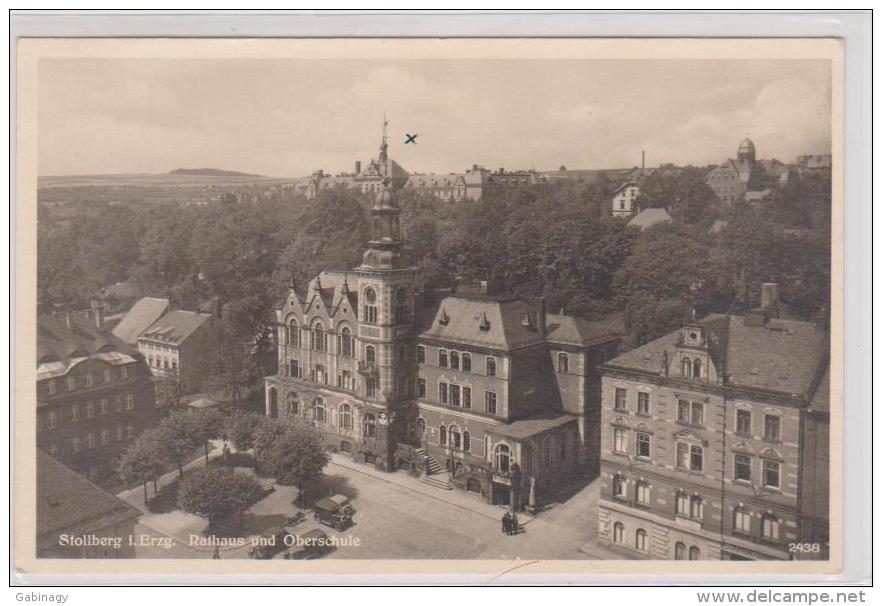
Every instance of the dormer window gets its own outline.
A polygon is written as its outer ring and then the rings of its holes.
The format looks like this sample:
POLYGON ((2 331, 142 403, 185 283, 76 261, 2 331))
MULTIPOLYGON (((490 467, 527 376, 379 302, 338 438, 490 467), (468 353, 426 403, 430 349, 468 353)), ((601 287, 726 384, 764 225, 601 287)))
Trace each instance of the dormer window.
POLYGON ((491 327, 490 322, 485 312, 483 312, 479 323, 479 330, 484 331, 484 332, 489 331, 490 327, 491 327))
POLYGON ((442 307, 441 313, 438 320, 439 324, 445 326, 449 324, 449 317, 444 309, 442 307))
POLYGON ((692 366, 690 358, 686 357, 683 357, 681 363, 681 375, 684 377, 692 377, 692 366))
POLYGON ((533 325, 532 318, 530 314, 525 314, 521 322, 523 326, 529 329, 532 329, 533 325))
POLYGON ((692 374, 693 378, 701 378, 702 364, 700 359, 696 358, 693 362, 692 367, 692 374))

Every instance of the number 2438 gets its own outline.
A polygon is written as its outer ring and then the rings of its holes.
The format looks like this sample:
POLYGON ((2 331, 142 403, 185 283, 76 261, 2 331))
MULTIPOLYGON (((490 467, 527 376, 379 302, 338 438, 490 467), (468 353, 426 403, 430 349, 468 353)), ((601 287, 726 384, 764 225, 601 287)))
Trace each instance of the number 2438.
POLYGON ((816 553, 820 553, 821 547, 819 543, 789 543, 788 548, 788 552, 816 553))

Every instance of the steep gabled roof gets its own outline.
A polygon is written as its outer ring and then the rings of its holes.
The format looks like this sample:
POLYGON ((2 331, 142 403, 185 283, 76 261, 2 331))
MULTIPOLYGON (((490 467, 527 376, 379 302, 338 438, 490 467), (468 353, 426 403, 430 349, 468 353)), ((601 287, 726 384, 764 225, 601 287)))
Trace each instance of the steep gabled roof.
POLYGON ((119 351, 130 353, 135 351, 107 330, 98 328, 95 321, 88 312, 69 312, 70 322, 69 326, 66 314, 40 316, 38 320, 37 333, 37 361, 64 360, 71 357, 86 357, 104 351, 119 351))
POLYGON ((212 314, 181 310, 173 310, 164 315, 142 333, 142 337, 165 341, 174 344, 180 344, 205 323, 212 318, 212 314))
POLYGON ((123 522, 140 516, 141 512, 123 500, 97 486, 39 449, 37 453, 36 522, 37 547, 41 550, 57 546, 57 534, 64 532, 85 534, 111 528, 123 522))
POLYGON ((124 342, 134 344, 142 333, 168 311, 170 304, 169 299, 145 297, 137 301, 113 329, 113 334, 124 342))

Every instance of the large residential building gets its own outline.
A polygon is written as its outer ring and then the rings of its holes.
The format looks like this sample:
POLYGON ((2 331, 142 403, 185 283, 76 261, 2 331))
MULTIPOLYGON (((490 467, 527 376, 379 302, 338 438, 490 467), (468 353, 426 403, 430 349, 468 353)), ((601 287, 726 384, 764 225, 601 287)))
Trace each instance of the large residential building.
POLYGON ((183 394, 194 393, 201 389, 203 381, 210 373, 218 337, 218 329, 217 322, 220 317, 220 304, 215 300, 213 313, 206 313, 174 309, 169 310, 141 332, 137 339, 137 346, 154 376, 161 378, 176 379, 183 394))
POLYGON ((743 316, 713 314, 607 362, 603 367, 601 474, 598 541, 632 557, 662 559, 781 559, 826 557, 828 536, 829 419, 828 334, 822 325, 778 318, 776 284, 763 285, 763 306, 743 316), (805 552, 790 550, 792 543, 809 546, 805 552))
POLYGON ((612 197, 612 215, 615 217, 631 217, 640 211, 639 199, 640 201, 640 185, 635 181, 627 181, 617 188, 612 197))
POLYGON ((134 540, 135 530, 141 512, 123 500, 97 486, 50 456, 38 449, 36 460, 36 546, 38 558, 135 558, 134 540))
POLYGON ((787 182, 790 175, 790 167, 775 159, 757 160, 756 146, 748 137, 740 143, 735 159, 730 158, 710 171, 706 179, 707 184, 725 205, 743 201, 750 202, 760 202, 768 197, 773 188, 787 182))
POLYGON ((148 368, 137 350, 121 341, 104 328, 102 307, 96 304, 90 312, 69 312, 43 316, 38 319, 37 344, 37 445, 76 471, 99 483, 113 477, 115 460, 143 429, 153 426, 161 415, 155 404, 154 388, 148 368))
POLYGON ((548 497, 559 484, 597 469, 600 378, 596 367, 616 353, 620 335, 617 326, 546 313, 543 304, 493 292, 491 286, 443 295, 424 287, 416 270, 401 263, 400 252, 398 189, 387 179, 371 211, 371 238, 361 264, 351 271, 322 272, 302 290, 292 284, 278 312, 279 374, 266 378, 266 413, 273 417, 304 417, 323 429, 332 448, 389 471, 403 465, 424 469, 432 482, 445 487, 456 485, 497 503, 537 501, 548 497))

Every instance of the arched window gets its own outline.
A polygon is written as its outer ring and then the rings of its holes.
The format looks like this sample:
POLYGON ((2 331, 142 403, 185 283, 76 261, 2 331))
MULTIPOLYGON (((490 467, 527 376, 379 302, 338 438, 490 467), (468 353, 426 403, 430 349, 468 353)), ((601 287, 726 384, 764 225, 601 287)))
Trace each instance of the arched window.
POLYGON ((694 378, 701 378, 702 363, 700 359, 696 358, 693 362, 693 372, 692 374, 694 378))
POLYGON ((438 353, 438 365, 443 368, 448 368, 448 353, 445 349, 440 349, 438 353))
POLYGON ((299 325, 295 319, 290 319, 287 329, 287 336, 286 340, 289 346, 298 347, 300 346, 299 331, 299 325))
POLYGON ((645 505, 649 505, 650 495, 650 488, 648 483, 644 481, 638 481, 636 485, 636 499, 638 503, 645 505))
POLYGON ((496 467, 501 472, 507 472, 510 470, 511 462, 511 452, 508 446, 504 444, 500 444, 496 446, 495 451, 496 467))
POLYGON ((488 357, 486 360, 486 376, 496 376, 496 360, 492 357, 488 357))
POLYGON ((453 350, 450 354, 450 368, 454 370, 459 370, 459 353, 453 350))
POLYGON ((313 350, 318 352, 322 352, 326 351, 326 344, 324 326, 320 323, 316 323, 313 329, 313 350))
POLYGON ((613 526, 613 542, 619 544, 624 543, 624 526, 621 522, 616 522, 613 526))
POLYGON ((462 353, 462 371, 467 372, 471 372, 471 357, 469 353, 462 353))
POLYGON ((371 438, 376 437, 376 418, 374 414, 370 413, 364 415, 363 424, 363 428, 364 436, 371 438))
POLYGON ((675 545, 675 560, 686 560, 686 553, 687 549, 685 544, 681 542, 677 542, 675 545))
POLYGON ((458 450, 461 446, 461 435, 458 427, 454 425, 450 427, 449 432, 449 442, 451 447, 458 450))
POLYGON ((327 416, 325 407, 324 402, 321 398, 316 398, 313 408, 313 418, 314 422, 318 424, 322 424, 326 423, 327 416))
POLYGON ((622 475, 617 473, 613 476, 612 489, 612 493, 614 497, 625 497, 625 487, 624 480, 622 475))
POLYGON ((564 353, 558 353, 558 372, 563 373, 569 373, 569 358, 568 354, 564 353))
POLYGON ((341 355, 345 357, 353 357, 353 353, 354 349, 353 344, 353 339, 351 331, 348 327, 343 327, 341 331, 341 355))
POLYGON ((441 425, 439 429, 439 442, 442 446, 447 444, 447 431, 445 426, 441 425))
POLYGON ((692 373, 691 361, 688 357, 684 357, 681 362, 681 375, 685 377, 691 377, 692 373))
POLYGON ((340 406, 339 424, 340 428, 346 430, 352 430, 352 410, 350 404, 344 404, 340 406))
POLYGON ((648 539, 646 531, 643 529, 638 529, 635 534, 635 546, 637 550, 642 551, 648 551, 648 539))
POLYGON ((288 415, 298 415, 300 411, 299 408, 299 396, 296 392, 292 392, 288 394, 288 415))
POLYGON ((367 366, 373 366, 376 361, 376 354, 374 346, 368 344, 365 348, 365 362, 367 366))
POLYGON ((701 497, 697 496, 692 496, 690 502, 690 516, 691 518, 700 520, 703 519, 703 501, 701 497))
POLYGON ((689 547, 689 560, 701 560, 701 553, 699 548, 695 546, 689 547))
POLYGON ((365 303, 363 307, 363 321, 370 323, 377 323, 378 314, 377 313, 377 300, 376 291, 371 287, 367 287, 364 291, 364 299, 365 303))
POLYGON ((463 451, 470 452, 470 433, 466 430, 463 434, 462 443, 462 447, 463 451))

